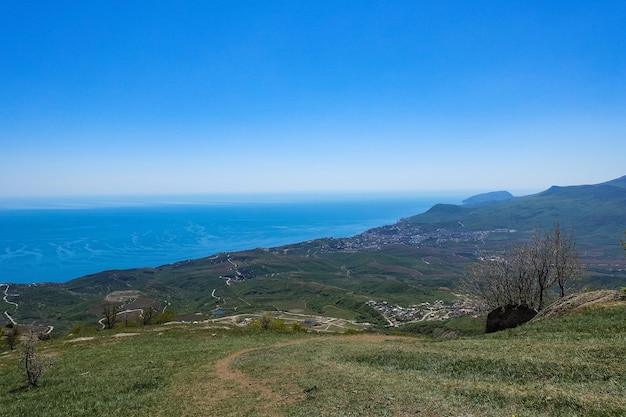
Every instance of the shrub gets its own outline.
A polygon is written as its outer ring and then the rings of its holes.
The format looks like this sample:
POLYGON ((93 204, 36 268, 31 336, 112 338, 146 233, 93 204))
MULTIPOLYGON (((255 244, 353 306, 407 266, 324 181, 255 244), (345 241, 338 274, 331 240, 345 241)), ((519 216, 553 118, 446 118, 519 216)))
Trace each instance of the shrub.
POLYGON ((68 335, 77 335, 83 333, 85 328, 83 323, 75 323, 68 329, 67 334, 68 335))
POLYGON ((159 314, 158 314, 152 318, 152 323, 155 324, 161 324, 173 321, 175 317, 175 314, 173 310, 166 310, 159 314))
POLYGON ((266 313, 258 319, 251 321, 246 327, 253 330, 268 330, 278 332, 283 332, 287 333, 294 332, 298 333, 301 332, 306 332, 308 331, 307 327, 299 323, 294 323, 290 325, 287 324, 283 318, 277 318, 273 317, 272 313, 266 313))
POLYGON ((17 325, 9 324, 6 329, 5 334, 5 338, 9 347, 10 350, 14 350, 15 346, 16 346, 18 341, 19 329, 17 325))
POLYGON ((20 367, 23 371, 28 383, 29 387, 36 387, 40 378, 45 372, 49 370, 53 363, 50 358, 41 358, 36 351, 36 346, 38 342, 38 338, 34 331, 31 330, 24 345, 20 361, 20 367))
POLYGON ((304 333, 308 332, 308 328, 305 326, 299 323, 293 323, 291 327, 291 329, 293 332, 300 333, 304 333))

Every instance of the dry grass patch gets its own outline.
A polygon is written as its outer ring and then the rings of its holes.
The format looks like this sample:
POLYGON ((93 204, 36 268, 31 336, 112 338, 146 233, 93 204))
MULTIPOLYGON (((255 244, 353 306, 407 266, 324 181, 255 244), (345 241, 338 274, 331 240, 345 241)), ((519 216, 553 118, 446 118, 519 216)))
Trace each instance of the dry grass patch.
POLYGON ((136 336, 140 334, 141 333, 118 333, 112 336, 118 338, 129 337, 136 336))
POLYGON ((79 337, 63 341, 65 342, 63 343, 76 343, 86 341, 91 341, 97 338, 90 336, 88 337, 79 337))

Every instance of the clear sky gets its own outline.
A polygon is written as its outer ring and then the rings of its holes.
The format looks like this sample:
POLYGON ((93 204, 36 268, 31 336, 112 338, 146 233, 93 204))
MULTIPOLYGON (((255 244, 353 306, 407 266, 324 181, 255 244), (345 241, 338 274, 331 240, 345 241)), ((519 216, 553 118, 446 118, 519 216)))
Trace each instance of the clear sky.
POLYGON ((591 184, 626 175, 626 1, 417 1, 320 0, 302 1, 0 1, 0 197, 68 195, 354 191, 409 191, 508 190, 514 193, 542 191, 552 185, 591 184))

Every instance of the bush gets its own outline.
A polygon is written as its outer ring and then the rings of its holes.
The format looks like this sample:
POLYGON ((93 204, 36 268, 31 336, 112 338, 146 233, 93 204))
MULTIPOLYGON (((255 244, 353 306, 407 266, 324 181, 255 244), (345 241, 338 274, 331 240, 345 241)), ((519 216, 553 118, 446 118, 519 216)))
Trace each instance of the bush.
POLYGON ((17 325, 9 324, 4 332, 6 340, 10 350, 14 350, 18 342, 19 328, 17 325))
POLYGON ((254 320, 247 325, 247 329, 258 330, 265 330, 290 333, 291 332, 306 332, 309 330, 307 328, 299 323, 294 323, 288 326, 284 319, 280 318, 275 318, 272 313, 265 313, 261 318, 254 320))
POLYGON ((83 323, 75 323, 68 329, 67 334, 68 335, 77 335, 83 333, 85 329, 85 327, 83 323))
POLYGON ((175 312, 172 310, 166 310, 159 314, 158 314, 152 318, 152 324, 161 324, 173 321, 175 317, 175 312))
POLYGON ((293 323, 291 327, 291 330, 296 333, 304 333, 308 332, 308 328, 305 326, 299 323, 293 323))

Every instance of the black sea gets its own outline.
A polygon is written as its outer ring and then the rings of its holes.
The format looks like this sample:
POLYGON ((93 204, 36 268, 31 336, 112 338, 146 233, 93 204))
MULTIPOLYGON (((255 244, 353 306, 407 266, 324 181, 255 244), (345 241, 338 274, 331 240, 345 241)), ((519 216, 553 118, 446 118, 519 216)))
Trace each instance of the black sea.
POLYGON ((394 223, 401 218, 421 213, 440 202, 458 203, 462 198, 458 196, 363 195, 271 196, 249 196, 157 197, 137 199, 115 199, 0 200, 0 283, 64 282, 81 276, 106 270, 140 267, 154 267, 183 260, 204 257, 217 253, 265 247, 272 247, 324 237, 349 237, 373 227, 394 223))

